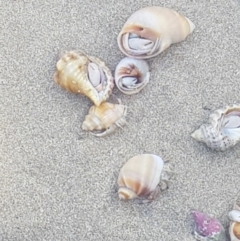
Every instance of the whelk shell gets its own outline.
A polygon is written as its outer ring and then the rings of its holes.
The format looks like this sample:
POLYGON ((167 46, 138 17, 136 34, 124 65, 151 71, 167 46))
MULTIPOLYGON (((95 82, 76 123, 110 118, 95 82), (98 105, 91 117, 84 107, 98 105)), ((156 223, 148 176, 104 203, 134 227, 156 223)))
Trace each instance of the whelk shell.
POLYGON ((240 207, 238 206, 235 207, 236 209, 229 212, 229 216, 228 214, 230 220, 231 220, 229 228, 229 232, 231 241, 240 241, 240 207))
POLYGON ((159 54, 166 49, 172 44, 185 40, 188 35, 194 30, 195 26, 190 20, 182 15, 171 9, 161 7, 154 6, 150 7, 143 8, 133 13, 127 20, 118 36, 118 45, 120 50, 127 56, 140 59, 147 59, 155 56, 159 54))
POLYGON ((156 155, 150 154, 142 154, 133 157, 127 161, 120 171, 118 179, 118 187, 119 185, 118 193, 120 200, 127 200, 136 198, 141 197, 147 198, 148 200, 152 200, 156 198, 161 190, 165 190, 168 186, 171 173, 170 167, 166 165, 160 157, 156 155))
POLYGON ((111 72, 104 62, 98 58, 93 56, 88 56, 83 53, 78 52, 74 51, 71 51, 64 54, 57 63, 56 66, 57 70, 54 75, 54 81, 58 84, 63 88, 71 92, 76 93, 82 94, 86 96, 91 99, 96 106, 98 106, 103 102, 107 100, 111 94, 114 86, 113 78, 111 72))
POLYGON ((135 59, 127 57, 124 57, 119 63, 116 68, 115 73, 115 83, 119 90, 125 94, 129 95, 138 93, 140 91, 148 84, 150 76, 149 67, 148 63, 144 60, 135 59))
POLYGON ((103 137, 112 133, 117 129, 117 127, 121 128, 127 123, 125 119, 125 117, 127 113, 127 106, 120 104, 113 104, 108 102, 104 102, 99 106, 95 106, 93 105, 89 110, 88 116, 87 114, 82 125, 82 129, 88 131, 92 131, 97 130, 101 131, 104 130, 103 132, 99 133, 91 133, 94 135, 99 137, 103 137))
POLYGON ((217 110, 209 116, 209 123, 201 125, 200 128, 195 131, 191 136, 195 139, 200 142, 204 142, 206 145, 212 149, 224 151, 229 148, 237 144, 240 140, 240 105, 234 105, 230 107, 229 106, 223 109, 219 109, 217 110))
POLYGON ((191 212, 194 222, 194 230, 193 234, 196 240, 201 241, 226 241, 226 233, 222 225, 218 220, 207 215, 201 212, 194 210, 191 212))

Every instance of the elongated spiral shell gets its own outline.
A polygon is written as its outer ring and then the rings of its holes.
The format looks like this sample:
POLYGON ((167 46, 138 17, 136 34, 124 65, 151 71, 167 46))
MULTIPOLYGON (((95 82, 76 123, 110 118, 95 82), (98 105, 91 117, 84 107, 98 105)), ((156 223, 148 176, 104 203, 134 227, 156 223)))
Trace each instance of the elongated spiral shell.
POLYGON ((187 18, 182 15, 171 9, 155 6, 143 8, 133 13, 127 20, 118 36, 118 45, 120 50, 127 56, 139 59, 148 59, 152 57, 156 56, 166 49, 172 44, 185 40, 188 35, 193 31, 195 27, 193 23, 187 18))
POLYGON ((103 132, 99 133, 91 133, 96 136, 101 137, 108 135, 114 132, 117 128, 117 127, 122 128, 126 123, 126 119, 125 119, 127 112, 127 108, 125 105, 119 104, 113 104, 108 102, 104 102, 99 106, 94 106, 94 105, 89 109, 89 113, 86 116, 84 121, 82 125, 82 129, 88 131, 93 131, 97 130, 100 131, 104 130, 103 132))
MULTIPOLYGON (((161 189, 159 185, 161 181, 162 174, 165 170, 164 169, 164 163, 162 159, 158 156, 151 154, 144 154, 138 155, 133 157, 127 161, 120 171, 118 179, 118 184, 119 188, 118 193, 120 200, 126 200, 133 199, 139 197, 145 197, 149 199, 153 199, 157 196, 161 189)), ((164 189, 166 189, 165 184, 168 182, 164 182, 164 189)), ((171 177, 167 175, 167 178, 171 177)))
POLYGON ((70 51, 63 55, 57 63, 57 70, 54 75, 54 81, 58 84, 63 88, 71 92, 76 93, 82 94, 86 96, 91 99, 96 106, 98 106, 103 102, 107 100, 111 94, 114 86, 113 79, 111 72, 108 68, 103 61, 96 57, 90 56, 74 51, 70 51))
POLYGON ((200 128, 195 131, 191 136, 198 141, 203 142, 212 149, 223 151, 237 144, 240 140, 240 105, 232 105, 234 106, 229 106, 225 108, 217 110, 209 116, 209 123, 201 125, 200 128))
POLYGON ((125 94, 129 95, 138 93, 140 91, 148 84, 150 77, 150 73, 148 64, 146 61, 142 60, 125 57, 119 63, 116 68, 115 73, 115 83, 119 90, 125 94))

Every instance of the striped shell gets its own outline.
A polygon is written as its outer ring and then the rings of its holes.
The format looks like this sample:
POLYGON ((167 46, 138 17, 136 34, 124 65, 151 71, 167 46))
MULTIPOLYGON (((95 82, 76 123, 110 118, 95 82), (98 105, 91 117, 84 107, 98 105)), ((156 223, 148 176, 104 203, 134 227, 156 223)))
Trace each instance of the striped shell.
POLYGON ((217 110, 209 116, 209 123, 201 125, 200 128, 195 131, 191 136, 195 139, 200 142, 204 142, 206 145, 212 149, 223 151, 237 144, 240 140, 240 105, 232 105, 234 106, 229 106, 223 109, 217 110))
POLYGON ((119 90, 125 94, 129 95, 138 93, 140 91, 148 84, 150 77, 149 67, 147 62, 143 60, 133 59, 134 58, 124 57, 119 63, 116 68, 115 73, 115 83, 119 90))
POLYGON ((54 75, 54 81, 58 84, 63 88, 71 92, 76 93, 82 94, 86 96, 91 99, 96 106, 98 106, 103 102, 107 100, 111 94, 114 86, 113 79, 111 72, 108 68, 103 61, 96 57, 90 56, 74 51, 70 51, 63 55, 58 62, 56 66, 57 70, 54 75))
MULTIPOLYGON (((118 193, 120 200, 126 200, 133 199, 139 197, 145 197, 151 200, 157 196, 160 191, 161 187, 161 178, 163 173, 165 172, 164 167, 164 163, 162 159, 158 156, 151 154, 143 154, 135 156, 128 160, 125 164, 121 169, 118 179, 118 184, 119 188, 118 193)), ((170 177, 167 172, 165 176, 165 180, 163 180, 163 184, 162 189, 166 189, 168 186, 168 180, 170 177)))
POLYGON ((143 8, 133 13, 127 20, 118 36, 118 45, 120 50, 127 56, 139 59, 148 59, 152 57, 156 56, 166 49, 172 44, 185 40, 188 35, 193 31, 195 27, 193 23, 187 18, 182 15, 171 9, 155 6, 143 8))

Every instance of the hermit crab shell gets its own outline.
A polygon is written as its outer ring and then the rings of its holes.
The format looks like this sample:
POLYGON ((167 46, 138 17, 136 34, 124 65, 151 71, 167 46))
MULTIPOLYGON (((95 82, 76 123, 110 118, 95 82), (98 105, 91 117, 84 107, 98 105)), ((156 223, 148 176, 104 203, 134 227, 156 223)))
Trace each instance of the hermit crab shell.
POLYGON ((119 90, 125 94, 129 95, 138 93, 141 90, 148 84, 150 76, 149 67, 148 63, 144 60, 135 59, 127 57, 124 57, 119 63, 116 68, 115 73, 115 83, 119 90))
POLYGON ((240 241, 240 223, 238 222, 231 222, 229 228, 229 232, 231 241, 240 241))
POLYGON ((108 102, 104 102, 99 106, 95 106, 93 105, 89 110, 88 116, 87 114, 82 125, 82 129, 88 131, 93 131, 97 130, 101 131, 104 130, 103 132, 99 133, 91 133, 96 136, 101 137, 108 135, 114 132, 117 128, 117 127, 122 128, 126 123, 125 117, 127 113, 127 106, 120 104, 113 104, 108 102))
POLYGON ((107 100, 111 94, 114 86, 113 79, 111 72, 108 68, 103 61, 96 57, 88 56, 83 53, 78 52, 74 51, 66 52, 57 63, 56 66, 57 70, 54 75, 54 81, 62 87, 70 92, 82 94, 86 96, 91 99, 96 106, 98 106, 103 102, 107 100))
POLYGON ((194 209, 191 213, 194 221, 194 227, 193 234, 196 240, 201 241, 226 241, 226 233, 222 225, 217 219, 213 218, 206 214, 198 211, 194 209))
POLYGON ((229 228, 229 232, 231 240, 232 241, 240 241, 240 210, 238 207, 238 210, 233 210, 229 212, 229 218, 231 221, 229 228))
POLYGON ((155 56, 159 54, 166 49, 172 44, 185 40, 188 35, 194 30, 195 26, 190 20, 182 15, 171 9, 155 6, 140 9, 131 15, 126 22, 118 36, 118 45, 120 49, 126 56, 133 57, 139 59, 147 59, 155 56))
POLYGON ((201 125, 200 128, 195 131, 191 136, 195 139, 200 142, 204 142, 206 145, 212 149, 219 150, 223 151, 237 144, 240 140, 240 105, 233 105, 233 106, 222 109, 217 110, 209 116, 209 123, 201 125))
POLYGON ((119 188, 118 193, 120 200, 126 200, 133 199, 139 197, 145 197, 151 200, 157 196, 161 189, 165 189, 168 187, 168 183, 170 176, 170 170, 164 169, 164 163, 162 159, 158 156, 151 154, 144 154, 135 156, 128 160, 125 164, 121 169, 118 179, 118 184, 119 188), (162 177, 163 172, 166 172, 163 179, 162 177), (163 186, 161 186, 161 180, 163 180, 163 186))

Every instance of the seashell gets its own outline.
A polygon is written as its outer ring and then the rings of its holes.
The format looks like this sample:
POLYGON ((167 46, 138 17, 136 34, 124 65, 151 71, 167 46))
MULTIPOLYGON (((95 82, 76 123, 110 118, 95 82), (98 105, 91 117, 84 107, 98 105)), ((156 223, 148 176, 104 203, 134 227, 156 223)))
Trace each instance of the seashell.
POLYGON ((193 234, 196 240, 201 241, 226 241, 226 233, 222 225, 218 220, 207 215, 201 212, 194 210, 191 212, 194 222, 194 230, 193 234))
POLYGON ((95 106, 93 105, 89 110, 88 116, 87 114, 82 125, 82 129, 87 131, 102 130, 106 130, 100 133, 91 133, 96 136, 101 137, 108 135, 114 132, 117 128, 118 127, 122 128, 126 123, 125 117, 127 113, 127 106, 120 104, 113 104, 108 102, 104 102, 99 106, 95 106))
POLYGON ((217 110, 209 116, 209 123, 201 125, 200 128, 195 131, 191 136, 195 139, 200 142, 204 142, 206 145, 212 149, 219 150, 223 151, 237 144, 240 140, 240 105, 233 105, 233 106, 222 109, 217 110))
POLYGON ((149 67, 148 63, 146 61, 142 60, 125 57, 119 63, 116 68, 115 73, 115 83, 119 90, 125 94, 129 95, 137 93, 140 91, 148 84, 150 76, 149 67))
POLYGON ((127 161, 123 167, 121 168, 120 173, 118 179, 118 184, 119 188, 118 191, 118 195, 121 200, 127 200, 136 198, 141 197, 147 198, 148 200, 152 200, 157 197, 161 190, 165 190, 168 186, 169 181, 171 172, 170 167, 166 168, 164 167, 164 163, 162 159, 158 156, 151 154, 142 154, 133 157, 127 161))
POLYGON ((229 227, 229 232, 231 241, 240 241, 240 209, 239 205, 235 205, 234 210, 230 211, 228 215, 230 220, 231 220, 229 227))
POLYGON ((230 240, 233 241, 240 241, 240 223, 238 222, 231 222, 229 228, 230 240))
POLYGON ((194 31, 195 25, 187 18, 182 15, 171 9, 162 7, 153 6, 143 8, 133 13, 127 20, 117 38, 119 48, 126 56, 135 58, 140 59, 148 59, 156 56, 162 52, 166 49, 172 44, 185 40, 188 35, 194 31))
POLYGON ((82 94, 86 96, 91 99, 96 106, 98 106, 103 102, 107 100, 111 94, 114 86, 113 79, 111 72, 108 68, 103 61, 96 57, 90 56, 85 55, 84 53, 80 53, 75 51, 71 51, 64 54, 56 64, 57 70, 54 75, 54 81, 62 87, 70 92, 82 94))

